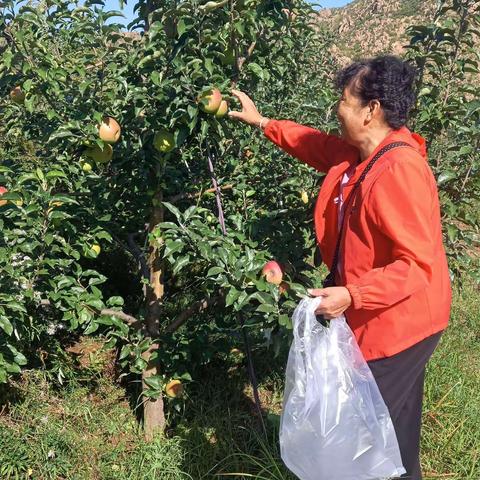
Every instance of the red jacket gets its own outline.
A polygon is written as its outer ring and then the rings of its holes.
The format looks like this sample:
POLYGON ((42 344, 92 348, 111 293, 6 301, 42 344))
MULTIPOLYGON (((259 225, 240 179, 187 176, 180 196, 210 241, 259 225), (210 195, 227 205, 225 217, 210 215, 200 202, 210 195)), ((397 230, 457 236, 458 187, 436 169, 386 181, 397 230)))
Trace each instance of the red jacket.
POLYGON ((318 170, 326 173, 316 204, 314 216, 317 241, 325 264, 331 268, 338 232, 337 217, 339 208, 334 200, 338 195, 340 181, 348 167, 356 165, 355 172, 344 188, 343 197, 347 198, 354 184, 370 160, 384 145, 396 141, 406 142, 414 148, 400 147, 389 151, 377 161, 362 183, 358 193, 359 205, 350 205, 345 214, 348 221, 345 227, 344 240, 340 248, 341 262, 340 274, 336 279, 336 284, 346 286, 352 296, 352 305, 346 310, 345 315, 366 360, 391 356, 446 328, 450 316, 451 296, 450 278, 442 237, 439 200, 435 179, 426 159, 425 139, 403 127, 390 133, 369 157, 359 164, 359 151, 338 137, 286 120, 270 120, 264 131, 265 136, 288 153, 318 170))

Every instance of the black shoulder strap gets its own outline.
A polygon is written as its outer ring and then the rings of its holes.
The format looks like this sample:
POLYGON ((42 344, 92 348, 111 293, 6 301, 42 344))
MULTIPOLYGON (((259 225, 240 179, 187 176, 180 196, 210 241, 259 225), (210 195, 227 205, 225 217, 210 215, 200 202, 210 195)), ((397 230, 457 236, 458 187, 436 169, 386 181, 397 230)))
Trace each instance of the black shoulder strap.
MULTIPOLYGON (((382 147, 366 166, 359 178, 356 182, 348 198, 344 207, 344 212, 346 212, 358 189, 361 184, 378 159, 382 157, 387 152, 398 147, 409 147, 413 148, 411 145, 405 142, 397 141, 399 142, 393 142, 382 147)), ((344 215, 342 221, 336 244, 334 256, 330 272, 323 282, 323 287, 334 286, 335 284, 335 277, 338 266, 339 254, 340 247, 347 215, 344 215)))

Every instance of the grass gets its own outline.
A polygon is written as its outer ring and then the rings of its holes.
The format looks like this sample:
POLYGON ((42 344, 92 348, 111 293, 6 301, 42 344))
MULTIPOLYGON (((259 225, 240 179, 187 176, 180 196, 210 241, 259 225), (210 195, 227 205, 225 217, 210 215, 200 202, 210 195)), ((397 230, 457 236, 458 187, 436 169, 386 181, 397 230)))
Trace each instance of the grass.
MULTIPOLYGON (((251 389, 248 384, 244 356, 240 353, 217 359, 210 365, 197 372, 198 381, 191 384, 178 412, 173 408, 174 402, 167 400, 169 426, 166 435, 149 444, 144 441, 124 389, 113 382, 110 374, 99 374, 89 381, 71 382, 61 389, 54 388, 40 371, 28 371, 10 392, 0 409, 0 479, 71 480, 185 480, 224 479, 291 480, 295 479, 282 464, 278 449, 278 422, 281 409, 284 367, 287 353, 286 348, 276 360, 261 350, 255 351, 255 362, 267 427, 267 439, 263 436, 256 417, 251 389)), ((467 285, 462 288, 456 287, 450 327, 444 335, 428 367, 426 383, 422 445, 422 463, 425 479, 476 480, 480 479, 480 398, 478 394, 480 387, 480 298, 478 286, 467 285)))

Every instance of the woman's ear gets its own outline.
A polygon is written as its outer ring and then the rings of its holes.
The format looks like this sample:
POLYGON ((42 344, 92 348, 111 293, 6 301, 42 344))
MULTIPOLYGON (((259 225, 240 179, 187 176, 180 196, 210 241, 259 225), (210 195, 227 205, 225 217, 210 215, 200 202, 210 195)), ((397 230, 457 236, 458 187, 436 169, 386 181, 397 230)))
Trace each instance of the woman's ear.
POLYGON ((380 108, 381 106, 379 101, 377 100, 371 100, 368 104, 368 109, 366 115, 366 121, 369 122, 373 119, 374 116, 380 112, 380 108))
POLYGON ((369 103, 369 113, 373 116, 380 111, 381 105, 379 101, 377 100, 371 100, 369 103))

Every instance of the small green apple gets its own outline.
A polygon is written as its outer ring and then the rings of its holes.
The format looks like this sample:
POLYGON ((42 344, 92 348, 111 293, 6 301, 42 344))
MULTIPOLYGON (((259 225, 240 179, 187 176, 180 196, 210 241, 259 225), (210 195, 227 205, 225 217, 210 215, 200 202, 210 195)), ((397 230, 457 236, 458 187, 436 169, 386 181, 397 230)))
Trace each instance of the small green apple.
POLYGON ((169 152, 174 149, 175 145, 174 136, 171 132, 163 129, 156 132, 154 136, 153 143, 154 147, 160 152, 165 153, 169 152))
POLYGON ((113 150, 112 145, 106 144, 103 149, 96 145, 87 149, 85 154, 92 159, 97 163, 108 163, 112 158, 113 154, 113 150))

